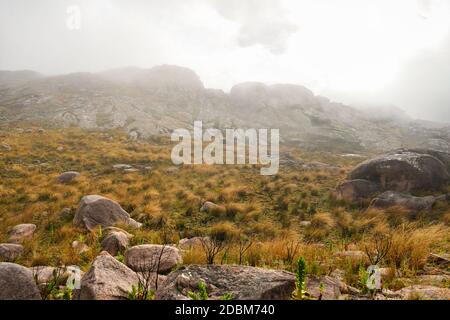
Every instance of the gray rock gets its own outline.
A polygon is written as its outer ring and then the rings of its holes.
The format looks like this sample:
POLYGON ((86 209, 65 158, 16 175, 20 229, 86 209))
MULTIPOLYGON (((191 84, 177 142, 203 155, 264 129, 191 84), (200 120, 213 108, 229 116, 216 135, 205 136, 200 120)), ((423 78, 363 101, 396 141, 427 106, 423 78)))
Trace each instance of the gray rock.
POLYGON ((141 227, 141 224, 132 219, 128 213, 115 201, 98 195, 89 195, 82 198, 73 221, 76 226, 87 228, 89 230, 93 230, 98 226, 107 227, 112 226, 118 223, 125 223, 137 228, 141 227))
POLYGON ((0 260, 3 261, 8 262, 12 262, 19 258, 23 253, 24 249, 24 247, 19 244, 3 243, 1 244, 0 245, 0 260))
POLYGON ((218 209, 220 206, 209 201, 205 201, 200 209, 201 212, 208 212, 212 210, 218 209))
POLYGON ((370 181, 379 185, 384 190, 390 190, 402 192, 425 189, 430 190, 438 189, 450 181, 450 174, 446 162, 450 157, 444 154, 429 150, 408 150, 400 149, 364 162, 355 168, 349 175, 349 180, 361 179, 370 181))
POLYGON ((376 192, 380 191, 380 186, 370 181, 361 179, 355 179, 357 180, 352 180, 341 183, 335 190, 333 193, 333 195, 336 200, 343 201, 352 202, 361 200, 369 198, 375 194, 376 192))
POLYGON ((40 300, 41 298, 39 290, 33 278, 31 271, 24 267, 13 263, 4 262, 0 264, 0 300, 40 300))
POLYGON ((345 251, 340 251, 335 253, 334 256, 340 258, 345 258, 350 259, 361 260, 366 258, 366 254, 364 252, 357 250, 349 250, 345 251))
POLYGON ((75 171, 69 171, 61 174, 57 177, 57 181, 64 184, 69 183, 76 179, 79 175, 80 177, 80 173, 75 171))
POLYGON ((145 245, 140 245, 129 248, 125 253, 125 264, 132 269, 136 271, 143 271, 147 270, 152 271, 166 272, 169 271, 182 262, 182 258, 180 254, 179 249, 171 246, 166 246, 154 244, 143 244, 145 245))
POLYGON ((137 286, 138 282, 138 277, 136 273, 110 255, 108 252, 102 252, 94 261, 90 269, 82 278, 79 298, 82 300, 117 300, 126 299, 133 286, 137 286))
POLYGON ((102 240, 101 245, 102 250, 107 252, 114 256, 118 255, 119 253, 123 253, 129 245, 129 238, 126 233, 118 231, 115 231, 111 232, 102 240))
POLYGON ((422 299, 429 300, 450 300, 450 288, 444 288, 427 285, 414 285, 407 287, 403 288, 395 293, 400 295, 403 300, 424 300, 422 299))
POLYGON ((25 240, 30 239, 33 235, 36 229, 36 225, 32 224, 20 224, 13 227, 9 234, 10 235, 9 240, 9 242, 14 243, 20 243, 24 241, 25 240))
POLYGON ((188 250, 197 247, 201 246, 203 240, 204 241, 209 241, 209 237, 194 237, 192 238, 185 238, 180 240, 178 244, 178 247, 183 250, 188 250))
POLYGON ((77 240, 74 240, 71 245, 73 249, 74 249, 77 254, 82 254, 88 252, 90 248, 85 244, 77 240))
POLYGON ((369 208, 387 208, 397 206, 402 207, 411 211, 418 212, 418 211, 431 210, 433 206, 436 201, 436 197, 432 196, 420 197, 416 197, 392 191, 387 191, 372 200, 369 208))
POLYGON ((197 291, 199 282, 203 281, 207 286, 208 295, 211 300, 217 300, 226 294, 231 294, 233 300, 282 300, 290 298, 295 286, 295 275, 289 272, 272 270, 245 266, 229 265, 189 265, 169 274, 165 282, 156 292, 156 299, 165 300, 184 300, 188 299, 188 291, 197 291))

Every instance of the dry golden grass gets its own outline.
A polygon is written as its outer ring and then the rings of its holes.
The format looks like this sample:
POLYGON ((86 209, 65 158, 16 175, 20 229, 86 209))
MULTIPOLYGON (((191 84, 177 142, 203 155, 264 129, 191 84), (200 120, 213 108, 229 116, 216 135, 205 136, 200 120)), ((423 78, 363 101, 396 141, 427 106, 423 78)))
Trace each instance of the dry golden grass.
MULTIPOLYGON (((0 242, 7 242, 9 229, 20 223, 34 223, 38 227, 33 239, 24 243, 26 252, 19 262, 25 265, 77 264, 86 269, 100 251, 101 233, 88 233, 73 226, 72 219, 81 197, 90 194, 99 194, 118 201, 135 219, 145 224, 141 230, 131 230, 125 226, 121 226, 134 234, 131 244, 162 243, 170 230, 170 242, 175 243, 182 238, 212 234, 221 235, 228 240, 226 248, 218 255, 216 262, 237 263, 239 259, 239 241, 241 234, 251 238, 252 244, 244 256, 242 264, 292 270, 295 259, 301 255, 307 260, 310 273, 327 274, 336 268, 344 269, 351 284, 357 282, 359 263, 332 258, 335 251, 350 249, 364 249, 365 241, 375 234, 393 234, 393 245, 383 264, 414 272, 423 268, 427 255, 433 251, 449 251, 450 207, 444 203, 432 212, 413 217, 402 209, 372 210, 335 203, 330 200, 329 193, 360 160, 342 157, 328 153, 306 152, 293 148, 282 149, 306 161, 318 161, 339 166, 340 170, 301 170, 282 166, 278 175, 272 177, 260 176, 258 166, 182 166, 175 173, 166 170, 174 165, 170 161, 171 143, 166 140, 139 142, 129 141, 125 135, 117 131, 105 133, 70 128, 58 130, 48 130, 44 133, 18 133, 13 128, 1 132, 3 142, 10 144, 13 150, 0 153, 0 242), (79 171, 82 175, 73 182, 65 185, 56 183, 55 179, 60 173, 70 170, 79 171), (76 240, 85 243, 90 249, 82 255, 75 253, 71 245, 76 240), (219 207, 209 212, 200 212, 201 203, 206 200, 215 202, 219 207), (116 164, 131 164, 140 171, 127 173, 112 167, 116 164), (311 221, 310 227, 300 227, 299 222, 305 220, 311 221), (69 215, 61 213, 64 208, 70 209, 69 215)), ((205 255, 200 246, 183 252, 184 263, 205 263, 205 255)))

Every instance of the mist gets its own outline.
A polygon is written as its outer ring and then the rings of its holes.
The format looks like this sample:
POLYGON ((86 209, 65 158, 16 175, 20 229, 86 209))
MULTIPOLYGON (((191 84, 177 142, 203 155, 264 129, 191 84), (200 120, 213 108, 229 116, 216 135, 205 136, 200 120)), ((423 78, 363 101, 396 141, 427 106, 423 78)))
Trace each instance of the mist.
POLYGON ((330 0, 300 1, 250 0, 246 1, 228 0, 149 1, 139 0, 124 1, 114 0, 79 1, 53 0, 30 1, 22 0, 11 1, 0 0, 0 70, 33 70, 50 75, 84 71, 95 72, 126 66, 148 68, 161 64, 173 64, 187 67, 197 72, 206 86, 227 91, 236 83, 247 81, 258 81, 268 83, 291 83, 305 85, 316 94, 325 95, 334 100, 357 106, 374 105, 399 107, 412 117, 450 123, 450 92, 448 88, 450 77, 450 2, 443 0, 400 0, 394 1, 348 0, 336 1, 330 0), (80 26, 71 29, 68 23, 71 12, 67 9, 74 6, 80 10, 80 26))

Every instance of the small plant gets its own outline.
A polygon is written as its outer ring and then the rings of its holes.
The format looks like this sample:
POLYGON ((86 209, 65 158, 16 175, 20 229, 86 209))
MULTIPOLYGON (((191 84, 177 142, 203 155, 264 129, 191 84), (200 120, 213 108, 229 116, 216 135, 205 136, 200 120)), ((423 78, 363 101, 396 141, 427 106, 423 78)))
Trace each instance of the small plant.
POLYGON ((208 295, 207 288, 205 282, 201 281, 198 284, 198 292, 195 292, 189 291, 187 296, 193 300, 208 300, 208 295))
POLYGON ((153 300, 154 298, 154 291, 150 290, 148 290, 140 283, 139 282, 138 286, 132 286, 132 290, 128 294, 128 300, 153 300))
POLYGON ((305 299, 306 289, 306 262, 304 258, 300 257, 297 261, 296 279, 295 282, 295 290, 293 294, 293 298, 297 300, 301 300, 305 299))
POLYGON ((226 293, 222 296, 221 296, 220 300, 232 300, 233 297, 231 293, 226 293))

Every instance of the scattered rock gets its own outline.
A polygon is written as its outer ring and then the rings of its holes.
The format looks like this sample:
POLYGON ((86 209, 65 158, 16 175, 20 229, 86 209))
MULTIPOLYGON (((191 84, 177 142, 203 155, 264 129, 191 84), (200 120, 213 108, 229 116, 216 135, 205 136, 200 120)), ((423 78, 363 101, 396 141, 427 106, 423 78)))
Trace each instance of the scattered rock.
POLYGON ((6 143, 2 143, 1 145, 0 143, 1 148, 6 151, 11 151, 12 149, 10 145, 6 143))
POLYGON ((0 300, 40 300, 41 298, 39 290, 33 278, 31 271, 24 267, 13 263, 3 262, 0 265, 0 300))
POLYGON ((433 206, 436 201, 436 197, 433 196, 419 197, 408 195, 393 191, 387 191, 372 200, 369 208, 387 208, 397 206, 402 207, 411 211, 418 212, 418 211, 431 210, 433 206))
POLYGON ((173 167, 169 167, 165 169, 164 168, 164 172, 167 174, 173 174, 179 171, 179 167, 175 167, 171 166, 173 167))
POLYGON ((366 258, 366 256, 364 252, 356 250, 346 250, 348 251, 343 251, 337 252, 333 255, 336 257, 341 258, 346 258, 358 260, 361 260, 366 258))
POLYGON ((316 161, 314 161, 312 162, 303 164, 301 167, 302 169, 307 170, 334 170, 338 169, 338 167, 333 165, 328 164, 316 161))
POLYGON ((76 226, 85 227, 89 230, 92 230, 98 226, 107 227, 112 226, 120 222, 128 224, 133 227, 139 228, 142 225, 131 218, 129 214, 115 201, 98 195, 89 195, 82 198, 73 221, 76 226))
POLYGON ((33 278, 37 280, 38 284, 46 284, 53 280, 58 280, 58 284, 61 285, 65 284, 68 278, 73 274, 73 270, 79 270, 79 267, 75 266, 66 266, 68 267, 63 266, 58 268, 50 266, 35 266, 30 268, 29 268, 33 275, 33 278))
POLYGON ((134 168, 130 165, 126 164, 117 164, 112 166, 114 167, 112 168, 122 170, 128 169, 130 169, 134 168))
POLYGON ((61 218, 66 219, 73 219, 73 215, 74 216, 72 212, 71 208, 63 208, 60 213, 61 214, 59 214, 61 218))
POLYGON ((317 276, 308 276, 306 282, 306 291, 311 298, 317 299, 321 296, 321 300, 336 300, 342 295, 340 294, 348 293, 348 289, 345 283, 338 279, 328 276, 319 277, 317 276), (320 288, 322 283, 322 289, 320 288))
POLYGON ((62 146, 58 146, 57 149, 57 151, 61 152, 64 151, 64 147, 62 146))
POLYGON ((1 244, 0 245, 0 260, 3 261, 8 262, 12 262, 19 258, 22 254, 24 250, 24 247, 19 244, 3 243, 1 244))
POLYGON ((209 201, 205 201, 200 209, 201 212, 210 212, 208 211, 214 210, 220 208, 220 206, 215 204, 214 203, 209 201))
POLYGON ((450 288, 442 288, 433 286, 421 285, 413 285, 400 290, 395 292, 395 293, 400 295, 403 300, 424 300, 422 299, 431 300, 450 300, 450 288))
POLYGON ((25 240, 30 239, 33 235, 36 229, 36 225, 32 224, 19 224, 12 228, 10 232, 9 242, 14 243, 20 243, 24 241, 25 240))
POLYGON ((188 250, 202 245, 202 241, 209 241, 209 237, 194 237, 192 238, 185 238, 180 240, 178 244, 178 247, 183 250, 188 250))
POLYGON ((75 171, 68 171, 70 172, 65 172, 61 174, 57 177, 57 181, 64 184, 72 182, 75 179, 79 176, 80 176, 80 173, 75 171))
POLYGON ((88 251, 89 251, 89 247, 85 244, 77 240, 76 240, 72 242, 72 247, 75 251, 78 254, 82 254, 88 251))
POLYGON ((138 277, 136 273, 110 255, 108 252, 102 252, 95 260, 87 273, 82 278, 79 298, 82 300, 115 300, 126 299, 133 286, 136 286, 138 282, 138 277))
POLYGON ((119 232, 115 231, 111 232, 105 237, 101 243, 102 250, 106 251, 112 255, 113 256, 115 256, 119 254, 119 253, 123 253, 129 245, 129 238, 126 233, 118 231, 119 232))
POLYGON ((151 271, 166 272, 171 270, 177 265, 182 263, 182 258, 178 248, 170 246, 166 246, 154 244, 145 244, 143 245, 139 245, 129 248, 125 253, 125 264, 132 269, 136 271, 151 271), (159 263, 159 269, 157 268, 159 263))
POLYGON ((189 291, 197 291, 199 282, 203 281, 207 286, 208 295, 211 300, 219 300, 224 294, 231 294, 233 300, 282 300, 290 298, 295 286, 295 275, 285 271, 279 271, 245 266, 229 265, 189 265, 171 273, 161 287, 156 291, 156 299, 165 300, 184 300, 189 299, 187 295, 189 291))
POLYGON ((299 225, 301 226, 299 227, 309 227, 311 225, 311 221, 300 221, 299 225))
POLYGON ((427 261, 430 263, 442 266, 443 267, 450 267, 450 254, 446 253, 440 254, 435 254, 433 253, 429 255, 427 261))
POLYGON ((364 162, 357 166, 349 175, 349 180, 361 179, 370 181, 379 185, 384 190, 390 190, 402 192, 406 192, 423 189, 428 190, 438 189, 442 186, 450 181, 450 174, 447 167, 446 161, 450 160, 450 155, 429 150, 402 150, 394 151, 370 160, 364 162))
POLYGON ((357 180, 352 180, 341 183, 335 190, 333 193, 334 198, 339 201, 345 201, 350 202, 359 201, 370 197, 380 190, 380 186, 370 181, 361 179, 355 179, 357 180))

